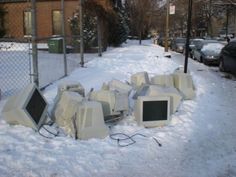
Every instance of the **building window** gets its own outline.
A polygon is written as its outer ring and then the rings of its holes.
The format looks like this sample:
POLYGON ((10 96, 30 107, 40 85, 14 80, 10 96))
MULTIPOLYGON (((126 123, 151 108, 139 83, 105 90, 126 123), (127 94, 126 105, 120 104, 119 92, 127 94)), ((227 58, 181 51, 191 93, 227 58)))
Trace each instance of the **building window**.
POLYGON ((31 23, 32 17, 31 11, 24 11, 24 35, 32 35, 32 27, 31 23))
POLYGON ((62 20, 61 22, 62 18, 62 14, 60 10, 53 10, 52 15, 52 21, 53 25, 52 23, 53 31, 53 35, 61 35, 62 33, 62 20))

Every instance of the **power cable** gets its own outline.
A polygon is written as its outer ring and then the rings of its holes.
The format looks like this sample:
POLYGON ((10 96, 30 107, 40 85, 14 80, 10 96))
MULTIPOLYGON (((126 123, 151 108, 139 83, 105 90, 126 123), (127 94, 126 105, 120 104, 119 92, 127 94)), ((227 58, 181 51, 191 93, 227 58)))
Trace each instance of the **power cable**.
MULTIPOLYGON (((114 134, 110 134, 110 138, 113 140, 117 141, 117 145, 120 147, 126 147, 134 144, 137 142, 134 139, 135 136, 141 136, 147 138, 148 138, 147 136, 139 133, 136 133, 132 135, 131 136, 124 133, 112 133, 114 134), (126 143, 121 143, 124 142, 125 142, 126 141, 126 143), (127 141, 128 141, 130 142, 127 143, 127 141)), ((156 137, 152 137, 153 140, 157 143, 160 148, 162 145, 158 140, 156 137)))

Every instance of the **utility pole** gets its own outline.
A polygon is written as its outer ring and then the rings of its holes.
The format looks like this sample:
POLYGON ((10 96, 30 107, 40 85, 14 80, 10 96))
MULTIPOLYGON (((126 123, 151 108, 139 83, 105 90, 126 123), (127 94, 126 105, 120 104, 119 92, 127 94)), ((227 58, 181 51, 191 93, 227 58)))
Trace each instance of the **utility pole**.
POLYGON ((84 67, 84 46, 83 31, 83 8, 84 0, 80 0, 80 49, 81 63, 80 61, 81 67, 84 67))
POLYGON ((228 36, 228 32, 229 32, 228 28, 229 20, 229 4, 227 4, 226 7, 227 8, 226 11, 226 39, 228 36))
POLYGON ((32 29, 32 53, 33 71, 32 75, 33 77, 33 81, 38 87, 39 85, 39 81, 38 64, 38 59, 37 44, 36 40, 37 36, 37 30, 36 13, 36 0, 32 0, 31 3, 31 7, 32 5, 31 9, 32 17, 31 21, 32 29))
POLYGON ((67 76, 68 74, 67 69, 67 65, 66 50, 66 45, 65 30, 65 13, 64 0, 61 0, 61 19, 62 23, 61 21, 62 27, 61 25, 62 32, 63 46, 63 50, 64 66, 64 75, 67 76))
POLYGON ((102 55, 102 38, 101 25, 102 27, 101 22, 101 18, 98 14, 97 19, 97 30, 98 44, 98 56, 101 57, 102 55))
POLYGON ((165 36, 165 52, 168 52, 168 45, 169 31, 169 16, 170 4, 170 0, 167 0, 166 6, 167 4, 166 17, 166 29, 165 33, 166 31, 165 36))
POLYGON ((187 31, 186 41, 185 54, 185 60, 184 69, 184 73, 187 73, 188 63, 189 47, 190 36, 191 30, 191 26, 192 10, 192 0, 189 0, 188 5, 188 16, 187 31))

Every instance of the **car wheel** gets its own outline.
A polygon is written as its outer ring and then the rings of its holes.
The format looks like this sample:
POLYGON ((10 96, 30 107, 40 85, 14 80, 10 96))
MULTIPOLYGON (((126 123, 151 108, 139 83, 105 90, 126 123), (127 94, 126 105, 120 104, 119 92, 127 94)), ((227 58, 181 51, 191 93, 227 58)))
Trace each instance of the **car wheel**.
POLYGON ((203 58, 201 57, 200 56, 200 61, 198 62, 202 63, 203 62, 203 58))
POLYGON ((225 72, 224 61, 223 63, 223 58, 221 58, 219 64, 219 69, 221 72, 225 72))
POLYGON ((193 56, 190 52, 190 58, 194 59, 193 58, 193 56))
POLYGON ((205 59, 201 58, 201 59, 203 63, 203 64, 208 65, 207 61, 205 59))

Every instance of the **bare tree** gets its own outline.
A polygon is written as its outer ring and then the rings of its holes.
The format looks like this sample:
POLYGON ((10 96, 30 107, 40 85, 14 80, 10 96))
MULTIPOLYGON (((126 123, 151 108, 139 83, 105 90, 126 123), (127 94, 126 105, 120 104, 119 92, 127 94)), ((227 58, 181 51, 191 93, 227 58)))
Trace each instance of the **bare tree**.
POLYGON ((155 12, 157 8, 157 0, 129 0, 128 2, 127 0, 127 5, 129 13, 130 21, 130 25, 131 33, 136 34, 138 35, 139 39, 139 43, 141 44, 144 34, 149 30, 152 23, 152 16, 153 12, 155 12))

